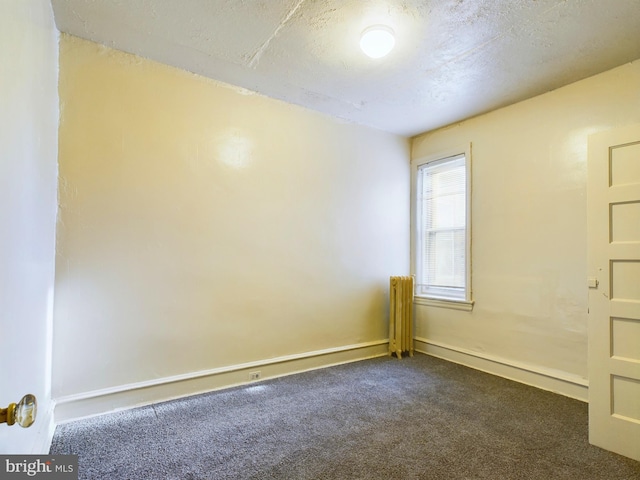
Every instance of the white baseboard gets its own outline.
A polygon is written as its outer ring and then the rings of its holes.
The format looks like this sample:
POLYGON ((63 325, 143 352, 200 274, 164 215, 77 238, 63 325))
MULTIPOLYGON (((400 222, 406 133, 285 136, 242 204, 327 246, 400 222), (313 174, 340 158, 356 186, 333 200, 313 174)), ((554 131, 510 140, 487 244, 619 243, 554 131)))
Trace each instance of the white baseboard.
POLYGON ((256 382, 250 380, 250 372, 260 371, 261 380, 279 377, 351 362, 387 355, 388 351, 388 340, 376 341, 280 357, 181 375, 125 385, 57 398, 54 417, 56 424, 117 411, 246 384, 256 382))
POLYGON ((563 372, 525 364, 453 346, 416 337, 414 347, 416 351, 430 355, 492 374, 582 401, 588 403, 588 381, 580 377, 563 372))

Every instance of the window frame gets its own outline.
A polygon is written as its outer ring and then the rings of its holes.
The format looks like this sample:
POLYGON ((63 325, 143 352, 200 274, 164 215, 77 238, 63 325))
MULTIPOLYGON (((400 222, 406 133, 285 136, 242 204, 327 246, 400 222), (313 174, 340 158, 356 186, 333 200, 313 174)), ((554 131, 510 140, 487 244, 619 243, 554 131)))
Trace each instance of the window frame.
POLYGON ((411 272, 416 276, 418 271, 417 260, 418 256, 417 249, 419 242, 417 224, 418 207, 417 203, 418 193, 417 188, 419 168, 430 163, 443 161, 450 158, 464 155, 466 174, 466 183, 465 242, 465 287, 464 298, 449 298, 444 295, 429 295, 421 293, 414 296, 414 303, 424 305, 448 308, 467 311, 472 311, 474 303, 472 296, 472 230, 471 226, 472 190, 472 145, 471 143, 442 150, 417 158, 412 163, 411 176, 411 272))

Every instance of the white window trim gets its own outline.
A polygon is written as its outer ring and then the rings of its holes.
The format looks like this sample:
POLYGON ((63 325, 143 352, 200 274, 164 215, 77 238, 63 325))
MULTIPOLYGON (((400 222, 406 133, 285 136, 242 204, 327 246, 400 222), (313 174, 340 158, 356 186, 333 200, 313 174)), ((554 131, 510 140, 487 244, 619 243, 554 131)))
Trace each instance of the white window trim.
POLYGON ((437 307, 446 308, 465 311, 469 312, 473 310, 474 301, 470 300, 470 301, 454 299, 435 298, 422 296, 414 296, 414 303, 418 305, 430 306, 437 307))
POLYGON ((417 176, 418 168, 424 164, 464 154, 467 172, 466 179, 466 200, 467 204, 466 213, 466 286, 464 299, 455 299, 422 295, 415 295, 414 304, 448 308, 466 311, 472 311, 474 303, 472 296, 472 248, 471 202, 472 194, 472 143, 438 151, 412 161, 411 176, 411 273, 416 275, 416 247, 418 243, 416 223, 417 205, 417 176))

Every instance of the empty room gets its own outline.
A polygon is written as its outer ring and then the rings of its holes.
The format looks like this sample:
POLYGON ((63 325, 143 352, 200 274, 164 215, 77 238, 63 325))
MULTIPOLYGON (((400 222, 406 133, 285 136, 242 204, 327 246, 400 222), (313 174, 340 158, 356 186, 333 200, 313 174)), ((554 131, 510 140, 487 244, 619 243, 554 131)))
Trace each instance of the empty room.
POLYGON ((362 478, 487 479, 640 479, 640 0, 0 0, 0 359, 0 478, 24 478, 30 465, 80 479, 362 478))

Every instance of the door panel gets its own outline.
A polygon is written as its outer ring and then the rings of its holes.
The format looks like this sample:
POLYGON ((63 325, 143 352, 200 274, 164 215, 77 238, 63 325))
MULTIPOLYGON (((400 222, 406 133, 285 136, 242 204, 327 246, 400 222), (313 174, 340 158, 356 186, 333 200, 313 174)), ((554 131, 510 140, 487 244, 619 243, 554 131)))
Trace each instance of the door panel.
POLYGON ((640 156, 640 143, 636 143, 637 141, 632 140, 626 144, 610 145, 611 149, 610 156, 610 186, 616 186, 628 184, 640 184, 640 165, 637 160, 640 156))
POLYGON ((589 275, 598 279, 600 283, 589 291, 589 437, 592 444, 640 461, 640 124, 594 135, 589 138, 588 220, 589 230, 588 237, 589 275))

